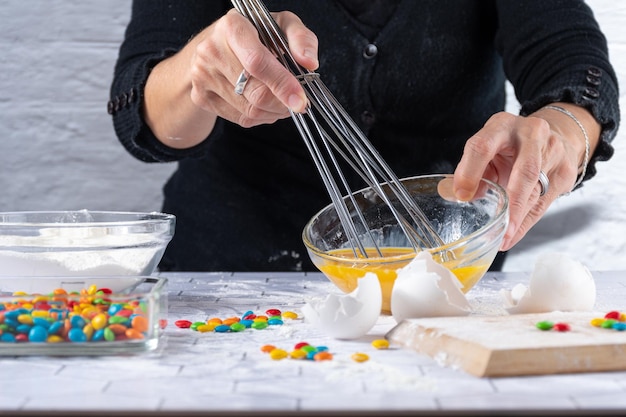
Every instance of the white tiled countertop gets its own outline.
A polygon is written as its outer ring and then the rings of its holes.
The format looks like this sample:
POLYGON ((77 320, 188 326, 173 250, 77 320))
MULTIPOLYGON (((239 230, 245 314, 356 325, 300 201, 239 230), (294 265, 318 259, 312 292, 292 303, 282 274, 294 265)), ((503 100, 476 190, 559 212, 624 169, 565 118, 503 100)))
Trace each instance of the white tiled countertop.
MULTIPOLYGON (((347 341, 331 339, 301 319, 263 330, 248 329, 238 333, 203 333, 175 327, 174 322, 180 319, 195 321, 238 316, 250 310, 260 315, 270 308, 299 312, 306 298, 338 291, 322 274, 287 273, 178 273, 162 275, 168 278, 168 323, 159 352, 129 356, 99 357, 0 357, 0 414, 43 415, 264 415, 376 414, 393 415, 485 415, 499 412, 506 413, 569 415, 626 415, 626 372, 614 372, 495 378, 478 378, 459 370, 443 367, 429 357, 393 345, 389 350, 376 350, 371 345, 372 340, 382 338, 395 323, 391 317, 381 316, 376 326, 362 339, 347 341), (288 351, 300 341, 327 346, 334 355, 333 361, 317 362, 286 359, 277 362, 259 350, 263 344, 272 344, 288 351), (350 357, 355 352, 368 353, 370 361, 355 363, 350 357)), ((528 273, 488 273, 467 296, 475 310, 498 314, 501 287, 509 289, 519 282, 528 283, 528 273)), ((597 288, 597 311, 626 310, 626 272, 593 272, 597 288)))

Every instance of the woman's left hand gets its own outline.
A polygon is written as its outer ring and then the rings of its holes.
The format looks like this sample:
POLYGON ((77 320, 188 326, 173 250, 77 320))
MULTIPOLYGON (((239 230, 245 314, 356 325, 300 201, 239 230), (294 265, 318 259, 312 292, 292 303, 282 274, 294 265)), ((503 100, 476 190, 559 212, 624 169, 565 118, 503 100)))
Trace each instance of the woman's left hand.
MULTIPOLYGON (((544 107, 528 117, 518 116, 504 112, 493 115, 480 130, 467 141, 463 155, 454 173, 454 193, 461 200, 470 200, 476 192, 481 178, 485 178, 497 183, 507 190, 509 201, 509 225, 500 249, 506 251, 515 245, 545 213, 554 200, 572 190, 584 161, 586 144, 583 132, 575 121, 565 113, 544 107), (541 195, 540 172, 547 176, 549 185, 544 195, 541 195)), ((583 108, 567 103, 554 103, 559 107, 567 110, 578 119, 587 132, 590 143, 589 158, 599 141, 600 126, 590 113, 583 108)))

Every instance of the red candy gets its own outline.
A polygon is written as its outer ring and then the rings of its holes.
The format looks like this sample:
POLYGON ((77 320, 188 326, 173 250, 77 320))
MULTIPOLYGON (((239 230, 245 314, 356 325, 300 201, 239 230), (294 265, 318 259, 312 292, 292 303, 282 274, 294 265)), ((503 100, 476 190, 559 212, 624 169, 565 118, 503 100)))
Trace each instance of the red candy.
POLYGON ((569 325, 566 323, 555 323, 553 329, 560 332, 565 332, 570 330, 571 329, 569 325))
POLYGON ((175 320, 175 325, 180 328, 190 328, 192 324, 192 322, 188 320, 177 320, 176 322, 175 320))
POLYGON ((266 312, 267 315, 271 317, 272 316, 279 316, 283 313, 281 313, 281 310, 277 309, 268 309, 266 312))
POLYGON ((607 313, 606 313, 604 317, 607 319, 612 319, 619 320, 621 315, 619 311, 611 311, 607 313))
POLYGON ((294 350, 298 350, 305 346, 307 346, 310 344, 306 342, 300 342, 296 344, 295 343, 294 350))

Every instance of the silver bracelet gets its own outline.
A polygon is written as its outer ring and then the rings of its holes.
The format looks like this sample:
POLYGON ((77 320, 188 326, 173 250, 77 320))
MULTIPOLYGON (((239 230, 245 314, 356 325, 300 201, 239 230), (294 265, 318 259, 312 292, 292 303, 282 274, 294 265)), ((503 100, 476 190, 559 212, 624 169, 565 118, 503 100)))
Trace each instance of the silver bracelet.
POLYGON ((577 179, 572 189, 573 190, 581 184, 586 174, 587 167, 589 162, 590 147, 590 143, 588 135, 586 130, 580 121, 576 117, 573 113, 562 107, 553 105, 549 105, 542 107, 545 109, 550 109, 558 111, 566 115, 572 119, 578 126, 582 132, 584 136, 585 142, 585 153, 583 162, 582 166, 582 170, 577 179))

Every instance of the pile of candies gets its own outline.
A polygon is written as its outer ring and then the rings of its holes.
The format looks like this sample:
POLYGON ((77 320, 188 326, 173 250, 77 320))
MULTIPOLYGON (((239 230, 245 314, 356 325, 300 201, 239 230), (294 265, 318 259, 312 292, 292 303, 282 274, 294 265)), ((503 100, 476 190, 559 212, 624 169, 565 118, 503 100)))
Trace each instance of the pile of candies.
MULTIPOLYGON (((261 346, 261 351, 269 354, 270 358, 274 360, 291 359, 302 360, 325 361, 333 359, 333 354, 329 352, 327 346, 314 346, 307 342, 299 342, 294 345, 293 349, 289 352, 270 344, 261 346)), ((369 355, 362 352, 357 352, 351 355, 351 359, 356 362, 365 362, 369 360, 369 355)), ((372 342, 372 346, 377 349, 387 349, 389 346, 389 342, 384 339, 377 339, 372 342)))
MULTIPOLYGON (((290 320, 298 319, 298 314, 292 311, 283 312, 276 308, 269 308, 264 314, 258 315, 251 311, 246 311, 243 315, 224 318, 213 317, 203 321, 177 320, 173 323, 179 328, 189 329, 203 333, 208 332, 224 333, 239 332, 249 329, 261 330, 273 326, 284 325, 285 319, 290 320)), ((307 342, 300 342, 295 344, 290 352, 270 344, 261 346, 261 351, 269 354, 270 358, 274 360, 281 360, 285 358, 318 361, 327 361, 333 359, 333 355, 326 346, 314 346, 307 342)), ((376 339, 371 344, 375 349, 389 349, 389 342, 385 339, 376 339)), ((358 352, 351 355, 352 360, 356 362, 364 362, 370 359, 366 353, 358 352)))
POLYGON ((104 288, 99 289, 94 285, 79 292, 69 293, 60 288, 47 295, 31 294, 16 291, 10 301, 0 301, 0 343, 28 342, 32 343, 95 342, 108 342, 124 340, 142 339, 147 338, 150 322, 146 314, 146 306, 143 300, 133 298, 113 301, 110 296, 111 290, 104 288))
MULTIPOLYGON (((626 314, 618 311, 610 311, 600 318, 595 318, 590 321, 591 326, 620 331, 626 330, 626 314)), ((536 323, 537 328, 544 331, 553 330, 564 332, 570 330, 570 326, 566 323, 554 323, 550 321, 541 321, 536 323)))
POLYGON ((591 320, 591 325, 597 327, 622 331, 626 330, 626 314, 622 313, 618 311, 610 311, 602 318, 595 318, 591 320))
POLYGON ((285 350, 272 345, 265 345, 261 347, 261 351, 269 354, 270 358, 274 360, 281 360, 286 358, 295 359, 305 359, 317 361, 333 360, 333 355, 328 350, 327 346, 314 346, 306 342, 296 343, 290 353, 285 350))
POLYGON ((248 311, 240 317, 230 317, 222 319, 217 317, 211 318, 205 321, 198 321, 194 322, 187 320, 179 320, 175 321, 175 325, 180 328, 189 328, 192 330, 200 332, 215 332, 219 333, 234 332, 240 332, 250 328, 258 330, 265 329, 270 326, 276 326, 284 324, 284 319, 288 319, 293 320, 298 318, 297 313, 290 311, 281 312, 281 310, 274 308, 266 310, 265 315, 257 315, 252 311, 248 311))

